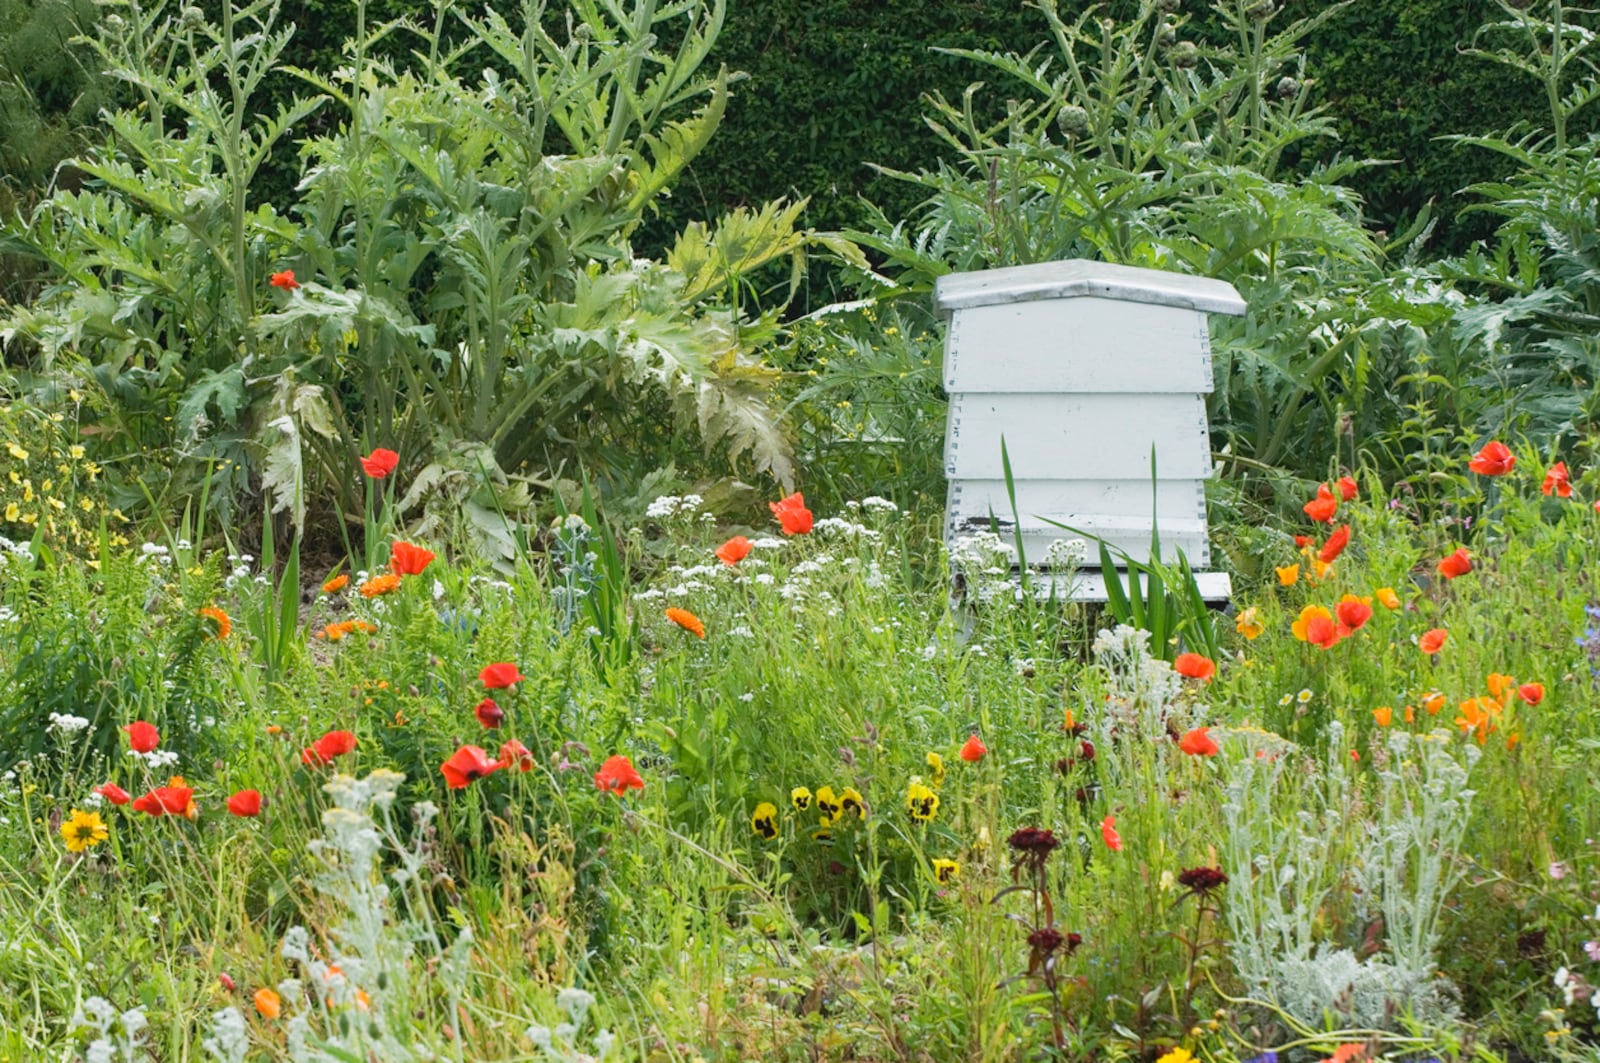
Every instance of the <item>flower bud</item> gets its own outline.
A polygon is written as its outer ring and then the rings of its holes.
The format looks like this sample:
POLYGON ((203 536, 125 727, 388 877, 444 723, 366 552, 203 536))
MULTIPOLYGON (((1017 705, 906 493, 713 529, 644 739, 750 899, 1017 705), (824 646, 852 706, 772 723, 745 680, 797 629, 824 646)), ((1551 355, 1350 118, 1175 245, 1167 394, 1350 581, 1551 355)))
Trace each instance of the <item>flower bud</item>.
POLYGON ((1057 116, 1057 125, 1061 132, 1070 139, 1075 139, 1088 131, 1090 123, 1087 111, 1080 106, 1069 104, 1061 108, 1057 116))
POLYGON ((1180 41, 1170 49, 1169 54, 1174 67, 1178 69, 1192 69, 1198 66, 1200 57, 1198 47, 1191 41, 1180 41))
POLYGON ((1159 0, 1157 6, 1160 12, 1164 14, 1172 14, 1177 12, 1181 6, 1181 0, 1159 0))
POLYGON ((1297 95, 1302 87, 1302 83, 1293 77, 1285 76, 1279 80, 1276 86, 1276 94, 1279 99, 1288 99, 1297 95))

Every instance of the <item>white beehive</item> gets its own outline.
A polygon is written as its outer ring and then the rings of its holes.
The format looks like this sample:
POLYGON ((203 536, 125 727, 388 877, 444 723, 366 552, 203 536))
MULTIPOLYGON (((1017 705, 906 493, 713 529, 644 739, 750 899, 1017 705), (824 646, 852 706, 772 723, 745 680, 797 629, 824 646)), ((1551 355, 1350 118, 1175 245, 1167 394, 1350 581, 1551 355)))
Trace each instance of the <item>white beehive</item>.
MULTIPOLYGON (((1015 514, 1003 480, 1002 437, 1011 466, 1024 549, 1033 565, 1042 560, 1051 541, 1079 537, 1049 520, 1100 538, 1140 562, 1148 558, 1153 510, 1159 526, 1163 560, 1172 561, 1181 547, 1209 599, 1228 596, 1227 574, 1206 572, 1210 559, 1203 484, 1211 465, 1204 395, 1213 390, 1207 313, 1242 314, 1246 305, 1231 285, 1215 280, 1081 259, 941 276, 935 290, 935 306, 948 319, 943 380, 950 399, 944 463, 949 483, 945 540, 988 529, 993 517, 1010 543, 1015 514), (1157 480, 1151 486, 1151 449, 1155 451, 1157 480)), ((1098 553, 1092 541, 1090 558, 1068 594, 1078 600, 1104 600, 1098 553)))

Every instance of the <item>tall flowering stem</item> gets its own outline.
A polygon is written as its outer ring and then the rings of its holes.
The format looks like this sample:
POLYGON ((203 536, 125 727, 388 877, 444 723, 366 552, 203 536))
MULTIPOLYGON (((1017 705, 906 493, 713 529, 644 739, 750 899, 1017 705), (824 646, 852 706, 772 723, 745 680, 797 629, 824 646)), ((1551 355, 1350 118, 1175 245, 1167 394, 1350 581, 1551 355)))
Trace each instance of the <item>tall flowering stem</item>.
POLYGON ((1060 843, 1051 830, 1025 826, 1008 837, 1008 846, 1013 850, 1012 869, 1013 885, 994 896, 995 902, 1012 893, 1026 890, 1031 896, 1033 911, 1031 921, 1025 924, 1030 952, 1026 971, 1007 979, 1005 984, 1024 978, 1038 979, 1048 991, 1055 1048, 1064 1051, 1067 1046, 1067 1022, 1060 995, 1061 978, 1059 969, 1062 960, 1071 956, 1083 939, 1074 932, 1063 933, 1056 925, 1055 911, 1048 880, 1048 866, 1051 855, 1060 843))

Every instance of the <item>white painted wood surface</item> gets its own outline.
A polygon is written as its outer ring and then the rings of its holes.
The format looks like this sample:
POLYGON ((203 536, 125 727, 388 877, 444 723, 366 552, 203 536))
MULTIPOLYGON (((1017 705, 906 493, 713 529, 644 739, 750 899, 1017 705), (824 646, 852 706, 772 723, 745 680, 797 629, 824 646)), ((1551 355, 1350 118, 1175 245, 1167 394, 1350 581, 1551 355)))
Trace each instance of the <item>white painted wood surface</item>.
MULTIPOLYGON (((1097 570, 1081 570, 1068 574, 1036 574, 1031 579, 1031 588, 1036 598, 1061 601, 1104 602, 1108 600, 1104 575, 1097 570)), ((1195 580, 1202 597, 1209 602, 1225 601, 1231 597, 1231 578, 1225 572, 1194 572, 1195 580)), ((984 585, 976 589, 978 600, 990 600, 996 592, 992 586, 984 585)), ((1128 585, 1128 573, 1119 571, 1116 576, 1125 592, 1128 585)), ((1136 576, 1142 593, 1147 596, 1147 580, 1136 576)), ((1018 598, 1022 596, 1019 588, 1015 593, 1018 598)))
POLYGON ((945 453, 946 475, 954 479, 1004 479, 1001 446, 1003 436, 1014 479, 1120 479, 1150 482, 1151 448, 1155 446, 1157 475, 1167 479, 1204 479, 1211 467, 1204 400, 1199 394, 1025 394, 963 393, 950 396, 945 453))
POLYGON ((943 381, 948 394, 983 392, 1064 393, 1139 393, 1186 392, 1203 395, 1214 390, 1207 315, 1190 309, 1160 306, 1138 306, 1102 299, 1073 298, 1044 303, 1014 303, 972 307, 956 314, 946 332, 943 381))
POLYGON ((945 347, 944 381, 950 400, 944 461, 949 484, 945 539, 991 529, 991 515, 1008 543, 1019 526, 1028 559, 1037 566, 1054 540, 1086 538, 1091 552, 1069 586, 1041 576, 1034 586, 1075 600, 1105 601, 1096 537, 1140 562, 1148 559, 1152 522, 1152 490, 1164 561, 1183 549, 1207 598, 1225 598, 1230 590, 1227 574, 1203 572, 1210 559, 1203 486, 1212 466, 1203 397, 1213 389, 1207 313, 1243 314, 1246 305, 1232 287, 1220 281, 1096 262, 1068 261, 944 276, 936 282, 935 304, 950 320, 945 347), (1015 508, 1005 489, 1001 439, 1009 456, 1016 497, 1015 508))

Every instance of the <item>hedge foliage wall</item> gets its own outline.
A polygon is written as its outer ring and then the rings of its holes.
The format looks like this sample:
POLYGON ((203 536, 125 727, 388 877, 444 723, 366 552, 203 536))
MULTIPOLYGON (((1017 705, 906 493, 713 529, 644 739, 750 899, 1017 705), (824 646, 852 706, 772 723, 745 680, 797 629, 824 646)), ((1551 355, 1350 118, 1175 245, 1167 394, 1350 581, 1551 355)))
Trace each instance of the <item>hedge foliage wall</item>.
MULTIPOLYGON (((1043 37, 1043 18, 1022 0, 731 0, 718 54, 724 64, 749 76, 738 84, 722 130, 681 183, 665 215, 650 228, 658 238, 733 205, 758 203, 781 195, 810 195, 809 225, 842 228, 862 220, 861 196, 876 201, 890 217, 905 217, 916 207, 916 191, 871 169, 872 162, 900 169, 932 167, 940 145, 922 123, 921 94, 936 88, 953 97, 980 74, 972 63, 932 51, 937 46, 1025 51, 1043 37)), ((1311 42, 1309 69, 1343 131, 1338 151, 1395 161, 1356 180, 1378 224, 1393 227, 1432 198, 1442 217, 1436 243, 1452 249, 1487 231, 1487 220, 1454 217, 1467 201, 1458 190, 1499 173, 1498 159, 1436 138, 1453 133, 1487 133, 1544 113, 1536 85, 1509 82, 1501 68, 1465 53, 1478 27, 1502 14, 1493 0, 1358 0, 1330 22, 1311 42)), ((28 85, 44 117, 83 114, 85 76, 71 62, 40 57, 63 34, 40 32, 88 6, 61 0, 3 0, 5 30, 21 48, 0 48, 1 82, 28 85)), ((284 0, 284 16, 301 27, 285 58, 310 68, 330 68, 339 62, 340 43, 354 30, 354 6, 346 0, 284 0)), ((67 142, 57 137, 38 144, 31 159, 0 151, 9 185, 35 183, 45 161, 37 156, 67 142)), ((1202 40, 1217 27, 1208 5, 1185 0, 1186 34, 1202 40)), ((376 0, 369 17, 426 16, 428 5, 406 0, 376 0)), ((1297 17, 1326 6, 1321 0, 1286 0, 1280 19, 1297 17)), ((1002 106, 1006 87, 991 84, 986 99, 1002 106)), ((1121 0, 1106 7, 1113 17, 1132 6, 1121 0)))

